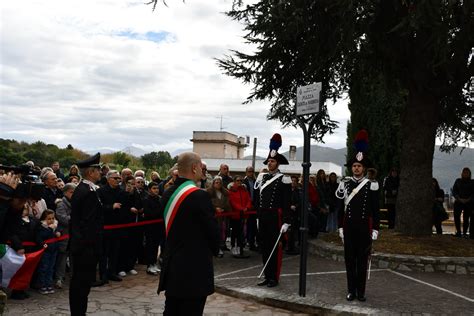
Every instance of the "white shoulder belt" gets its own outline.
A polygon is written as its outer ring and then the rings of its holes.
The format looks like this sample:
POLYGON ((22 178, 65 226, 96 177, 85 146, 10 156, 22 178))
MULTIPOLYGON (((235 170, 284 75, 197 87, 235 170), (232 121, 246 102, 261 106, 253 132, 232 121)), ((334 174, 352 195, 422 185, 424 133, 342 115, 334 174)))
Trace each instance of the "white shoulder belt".
POLYGON ((344 203, 346 207, 348 207, 347 206, 355 195, 359 192, 361 188, 365 186, 365 184, 370 180, 366 178, 352 191, 350 195, 346 198, 344 203))
POLYGON ((266 186, 267 186, 279 178, 283 176, 283 173, 280 173, 276 175, 269 180, 264 183, 260 188, 260 191, 263 191, 266 186))

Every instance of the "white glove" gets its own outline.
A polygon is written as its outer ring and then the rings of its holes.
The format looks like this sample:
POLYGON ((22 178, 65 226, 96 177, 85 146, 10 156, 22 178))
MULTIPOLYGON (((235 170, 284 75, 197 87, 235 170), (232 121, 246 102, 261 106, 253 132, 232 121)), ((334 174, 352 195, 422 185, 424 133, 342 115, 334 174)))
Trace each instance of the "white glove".
POLYGON ((343 241, 344 237, 343 228, 339 228, 338 230, 339 234, 339 236, 343 241))
POLYGON ((377 240, 378 236, 378 231, 376 230, 372 230, 372 234, 371 236, 372 240, 377 240))
POLYGON ((280 233, 286 233, 290 225, 291 224, 284 223, 281 228, 280 233))

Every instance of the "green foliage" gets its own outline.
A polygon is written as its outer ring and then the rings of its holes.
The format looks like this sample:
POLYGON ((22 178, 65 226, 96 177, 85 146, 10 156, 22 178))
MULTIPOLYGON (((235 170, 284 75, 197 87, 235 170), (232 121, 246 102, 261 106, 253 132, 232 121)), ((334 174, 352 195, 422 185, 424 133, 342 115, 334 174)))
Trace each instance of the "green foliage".
MULTIPOLYGON (((389 172, 392 167, 399 169, 399 156, 401 145, 401 135, 400 116, 406 104, 407 91, 403 89, 397 81, 393 80, 389 81, 384 78, 383 70, 378 62, 369 62, 367 58, 363 58, 355 67, 349 82, 349 95, 350 99, 349 108, 351 112, 351 123, 348 127, 347 133, 348 137, 347 145, 349 157, 354 155, 353 141, 356 133, 363 128, 369 132, 369 154, 370 158, 378 172, 379 179, 383 179, 389 172)), ((370 54, 365 47, 361 47, 361 51, 365 51, 366 55, 370 54)))
POLYGON ((143 166, 147 169, 155 169, 160 166, 165 165, 171 166, 173 160, 169 152, 165 151, 160 151, 158 152, 151 152, 143 155, 141 158, 143 166))
MULTIPOLYGON (((233 52, 217 62, 226 73, 254 87, 246 101, 271 99, 272 103, 268 118, 281 120, 285 125, 294 125, 294 99, 297 86, 318 81, 323 83, 323 100, 336 97, 349 90, 358 65, 376 63, 383 80, 389 83, 394 81, 402 90, 393 92, 399 99, 407 92, 416 91, 433 95, 438 102, 426 105, 426 111, 436 111, 437 115, 438 135, 444 136, 445 148, 452 148, 459 142, 472 140, 474 132, 473 114, 472 77, 474 66, 472 62, 472 50, 474 39, 473 1, 406 0, 402 1, 361 1, 357 2, 341 0, 303 1, 282 1, 262 0, 247 6, 243 1, 236 0, 232 10, 227 13, 232 18, 243 23, 246 32, 245 39, 255 47, 254 53, 233 52)), ((318 119, 317 129, 312 136, 318 140, 336 126, 324 109, 318 119)))
POLYGON ((147 171, 147 174, 151 173, 151 171, 157 171, 163 179, 168 175, 169 169, 173 166, 178 157, 172 158, 168 151, 159 151, 157 152, 152 152, 145 154, 141 157, 141 161, 144 167, 147 171))
POLYGON ((120 151, 118 152, 113 153, 112 159, 113 163, 122 167, 123 168, 128 167, 132 159, 127 153, 121 152, 120 151))
POLYGON ((54 161, 58 161, 63 168, 67 168, 72 164, 81 159, 83 159, 88 155, 83 152, 72 148, 71 149, 65 148, 60 148, 55 145, 45 143, 40 141, 30 144, 23 142, 18 142, 14 140, 0 139, 0 148, 3 148, 0 152, 0 163, 7 165, 9 164, 16 165, 22 164, 29 160, 33 161, 36 165, 41 167, 50 166, 54 161))

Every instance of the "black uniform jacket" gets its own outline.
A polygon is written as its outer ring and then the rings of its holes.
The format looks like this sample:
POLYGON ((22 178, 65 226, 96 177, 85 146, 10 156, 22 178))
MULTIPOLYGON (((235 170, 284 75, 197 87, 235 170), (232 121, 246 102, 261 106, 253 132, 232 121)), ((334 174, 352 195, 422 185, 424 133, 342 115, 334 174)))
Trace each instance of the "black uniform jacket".
POLYGON ((70 248, 73 255, 89 254, 100 255, 102 251, 103 231, 103 219, 102 204, 98 196, 97 192, 92 189, 89 185, 83 182, 80 182, 73 194, 71 202, 72 209, 70 223, 70 248))
POLYGON ((285 175, 281 176, 277 179, 266 185, 265 184, 266 182, 271 181, 272 178, 278 176, 280 172, 273 174, 264 174, 259 187, 259 209, 282 209, 283 222, 288 222, 290 213, 291 191, 291 178, 285 175))
MULTIPOLYGON (((370 229, 379 230, 379 206, 378 183, 374 181, 368 181, 354 196, 345 208, 344 200, 340 194, 339 196, 337 208, 338 208, 338 227, 340 228, 349 225, 353 225, 361 227, 366 227, 370 229)), ((349 196, 354 189, 356 189, 359 184, 363 179, 358 181, 352 177, 349 177, 342 180, 336 193, 342 192, 343 188, 347 194, 344 195, 349 196)))
MULTIPOLYGON (((214 290, 213 255, 218 255, 219 245, 219 232, 217 222, 214 216, 214 211, 209 194, 204 190, 199 189, 187 196, 179 208, 165 242, 162 267, 158 292, 165 291, 167 296, 186 298, 193 298, 202 297, 212 294, 214 290)), ((178 178, 173 186, 164 192, 161 204, 163 209, 176 188, 188 179, 178 178)))

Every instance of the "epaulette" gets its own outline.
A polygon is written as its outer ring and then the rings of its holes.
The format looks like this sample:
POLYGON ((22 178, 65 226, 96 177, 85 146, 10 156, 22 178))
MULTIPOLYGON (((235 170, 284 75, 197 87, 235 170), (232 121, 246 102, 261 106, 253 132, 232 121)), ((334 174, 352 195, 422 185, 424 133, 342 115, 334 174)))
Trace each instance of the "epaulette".
POLYGON ((290 184, 292 183, 291 178, 290 176, 284 175, 282 178, 282 183, 286 184, 290 184))
POLYGON ((341 182, 347 182, 351 180, 351 177, 349 176, 347 176, 343 178, 342 177, 341 182))
POLYGON ((375 191, 379 190, 379 183, 376 181, 371 181, 370 186, 370 190, 375 191))

